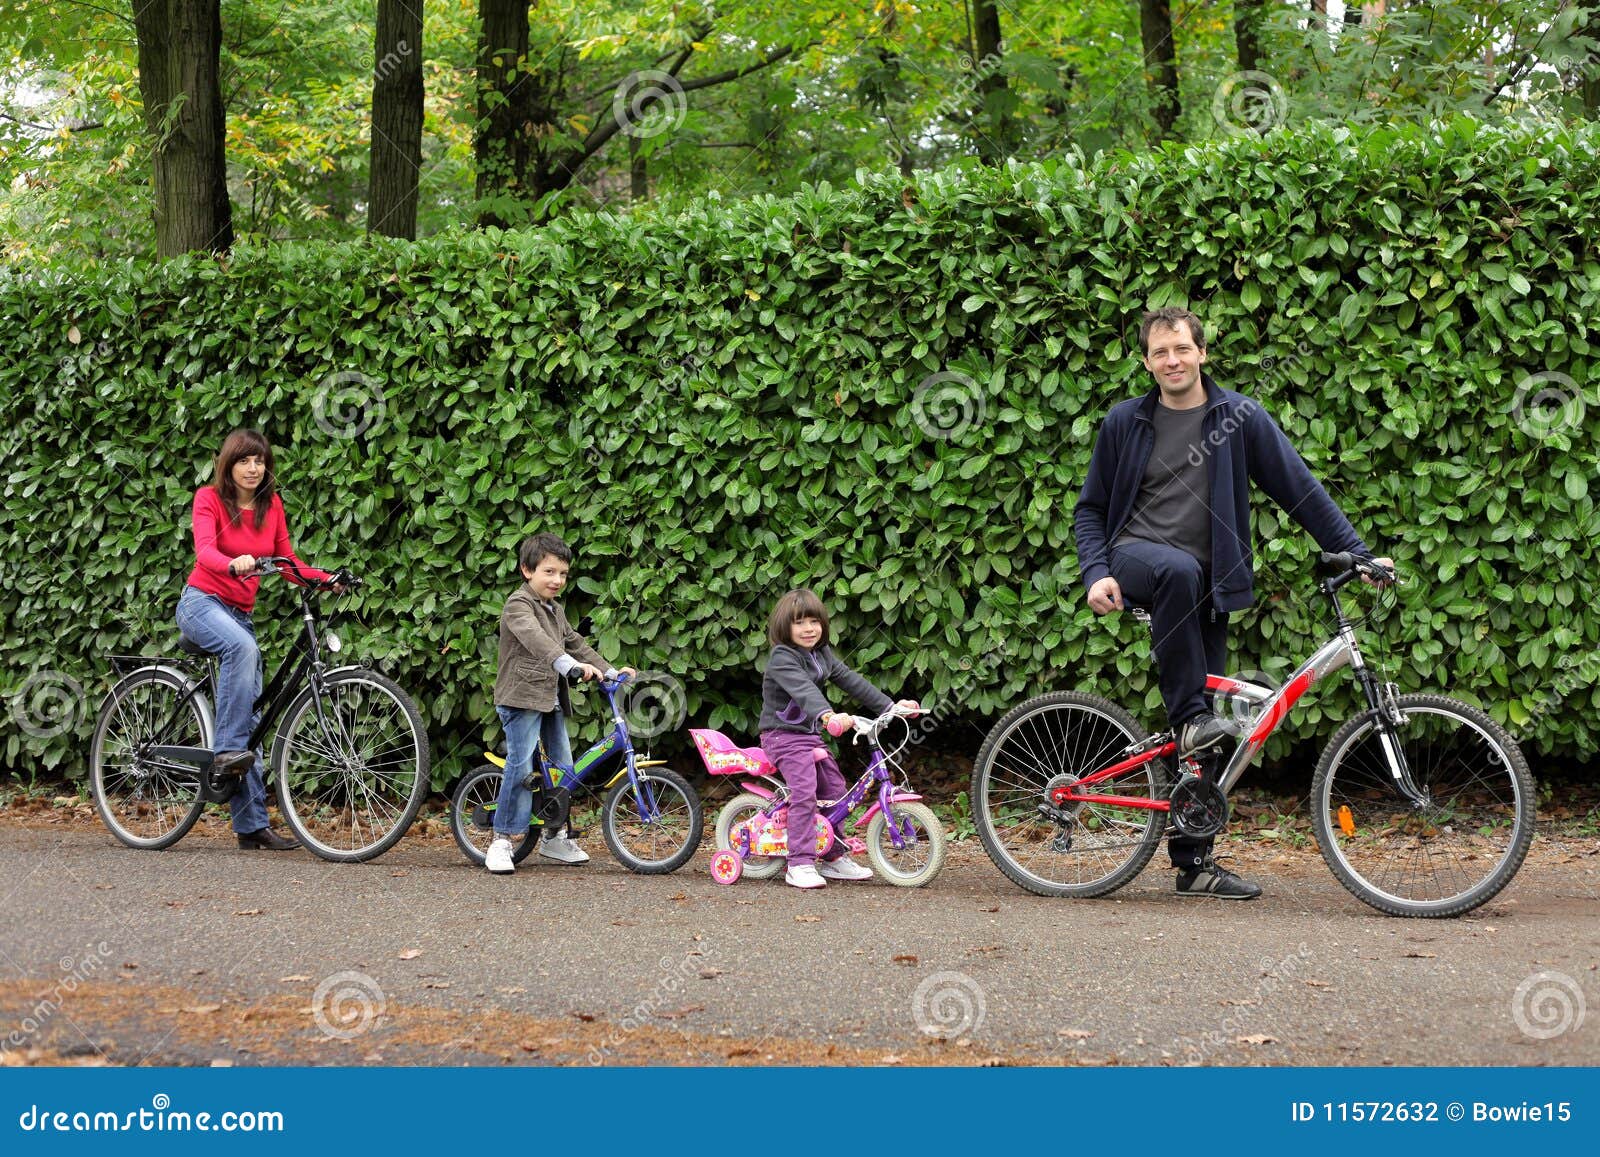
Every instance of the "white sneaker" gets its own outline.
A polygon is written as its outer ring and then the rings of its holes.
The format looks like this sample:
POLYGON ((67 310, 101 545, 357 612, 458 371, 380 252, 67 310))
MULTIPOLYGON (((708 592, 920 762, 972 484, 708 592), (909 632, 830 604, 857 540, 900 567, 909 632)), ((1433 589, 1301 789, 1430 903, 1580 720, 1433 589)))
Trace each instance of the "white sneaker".
POLYGON ((814 865, 803 865, 788 867, 785 874, 785 883, 792 886, 803 889, 812 889, 826 887, 826 882, 818 872, 814 865))
POLYGON ((827 879, 847 881, 860 881, 874 878, 875 873, 870 868, 853 861, 848 855, 831 861, 819 861, 816 866, 821 876, 827 879))
POLYGON ((537 848, 538 855, 542 858, 565 864, 574 865, 587 862, 591 858, 573 840, 567 837, 565 827, 553 835, 541 835, 537 848))
POLYGON ((486 855, 486 867, 489 872, 495 874, 513 874, 516 868, 512 858, 513 848, 509 838, 497 836, 492 842, 486 855))

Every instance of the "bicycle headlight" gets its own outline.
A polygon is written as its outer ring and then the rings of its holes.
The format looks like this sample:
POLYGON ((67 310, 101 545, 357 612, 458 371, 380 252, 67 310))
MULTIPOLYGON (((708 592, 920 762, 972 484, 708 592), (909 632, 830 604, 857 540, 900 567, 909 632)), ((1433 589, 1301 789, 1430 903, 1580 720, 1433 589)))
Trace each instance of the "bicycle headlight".
POLYGON ((325 636, 324 643, 327 650, 332 653, 337 653, 342 649, 342 644, 337 634, 332 631, 328 631, 325 636))

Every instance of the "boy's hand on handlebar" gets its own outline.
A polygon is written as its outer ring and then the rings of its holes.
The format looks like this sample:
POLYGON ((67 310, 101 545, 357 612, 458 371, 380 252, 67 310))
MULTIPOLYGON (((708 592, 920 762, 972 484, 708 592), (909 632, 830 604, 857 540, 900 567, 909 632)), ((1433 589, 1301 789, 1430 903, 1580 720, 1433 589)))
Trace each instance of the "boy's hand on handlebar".
POLYGON ((595 666, 588 664, 580 664, 574 671, 586 682, 603 678, 603 672, 595 666))
POLYGON ((228 567, 229 573, 234 577, 246 577, 258 568, 258 561, 253 555, 245 554, 236 557, 231 560, 228 567))
POLYGON ((635 678, 638 674, 637 669, 630 666, 624 666, 617 669, 619 674, 630 679, 635 678))
POLYGON ((1088 594, 1088 604, 1097 615, 1105 615, 1114 610, 1122 610, 1124 605, 1120 586, 1115 578, 1108 576, 1091 585, 1088 594))

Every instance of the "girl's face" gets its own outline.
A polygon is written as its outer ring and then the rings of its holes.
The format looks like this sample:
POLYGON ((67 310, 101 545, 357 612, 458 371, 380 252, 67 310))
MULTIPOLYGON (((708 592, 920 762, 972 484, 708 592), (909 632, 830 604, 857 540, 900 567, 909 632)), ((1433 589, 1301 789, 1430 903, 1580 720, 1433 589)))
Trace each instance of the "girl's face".
POLYGON ((232 467, 232 479, 239 492, 241 497, 248 497, 259 487, 265 476, 266 465, 264 458, 258 455, 251 455, 237 460, 232 467))
POLYGON ((795 645, 807 650, 814 649, 822 639, 823 627, 819 619, 808 617, 795 619, 791 627, 791 637, 795 645))

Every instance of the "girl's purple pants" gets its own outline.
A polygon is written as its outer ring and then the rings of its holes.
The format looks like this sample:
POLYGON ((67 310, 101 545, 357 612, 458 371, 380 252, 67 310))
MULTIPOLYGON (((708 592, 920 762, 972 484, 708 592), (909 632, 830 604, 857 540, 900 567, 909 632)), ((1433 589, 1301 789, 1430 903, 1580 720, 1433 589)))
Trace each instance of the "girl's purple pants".
MULTIPOLYGON (((761 747, 772 760, 790 790, 787 820, 789 854, 787 861, 789 867, 812 865, 816 861, 814 836, 818 797, 837 800, 847 791, 847 784, 831 752, 819 762, 813 753, 818 749, 827 750, 825 741, 818 735, 784 731, 767 731, 760 734, 761 747)), ((847 852, 841 840, 824 858, 830 860, 839 858, 847 852)))

